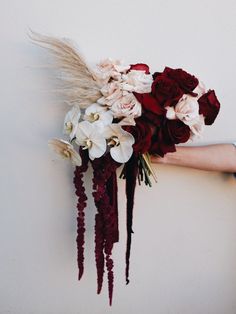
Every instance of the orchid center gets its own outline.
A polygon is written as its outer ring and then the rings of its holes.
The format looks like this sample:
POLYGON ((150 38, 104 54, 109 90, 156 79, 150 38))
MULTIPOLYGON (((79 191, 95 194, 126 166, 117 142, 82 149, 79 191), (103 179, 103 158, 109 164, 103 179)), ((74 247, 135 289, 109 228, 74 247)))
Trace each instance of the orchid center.
POLYGON ((83 149, 85 150, 86 149, 90 149, 92 145, 92 141, 90 139, 86 139, 85 142, 83 149))
POLYGON ((120 144, 119 138, 116 136, 112 136, 109 141, 108 144, 108 145, 112 147, 119 146, 120 144))
POLYGON ((68 150, 64 149, 62 152, 63 156, 66 158, 71 158, 71 154, 68 150))
POLYGON ((95 112, 96 113, 91 113, 90 116, 90 120, 93 122, 99 120, 100 116, 99 113, 95 112))
POLYGON ((67 131, 71 132, 73 128, 73 126, 72 122, 68 121, 70 122, 66 122, 65 125, 67 131))

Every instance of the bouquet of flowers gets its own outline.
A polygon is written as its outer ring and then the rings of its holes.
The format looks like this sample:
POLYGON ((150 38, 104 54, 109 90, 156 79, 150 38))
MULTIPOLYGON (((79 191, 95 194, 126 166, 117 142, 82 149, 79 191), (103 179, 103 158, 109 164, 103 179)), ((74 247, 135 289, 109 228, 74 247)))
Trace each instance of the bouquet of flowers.
POLYGON ((97 212, 95 218, 95 257, 97 272, 97 294, 101 292, 105 266, 107 271, 110 306, 112 302, 113 286, 114 281, 112 251, 114 244, 119 241, 117 192, 117 168, 123 165, 120 177, 126 179, 127 215, 126 279, 129 283, 129 266, 131 243, 134 197, 136 181, 151 186, 151 177, 156 180, 155 174, 150 164, 150 154, 155 154, 163 157, 166 153, 176 151, 175 144, 184 143, 201 135, 205 125, 212 125, 220 109, 220 104, 213 89, 209 91, 199 79, 183 70, 167 67, 161 72, 150 73, 149 66, 143 63, 125 64, 118 60, 105 59, 92 68, 88 66, 81 56, 69 41, 34 34, 33 39, 39 44, 49 49, 54 55, 58 66, 61 71, 64 84, 62 91, 65 93, 70 109, 65 116, 63 129, 67 139, 52 139, 49 143, 52 148, 63 157, 71 160, 75 166, 74 183, 78 200, 77 207, 78 211, 77 224, 77 257, 80 280, 84 271, 84 246, 86 195, 83 183, 83 177, 90 163, 93 170, 93 195, 97 212))

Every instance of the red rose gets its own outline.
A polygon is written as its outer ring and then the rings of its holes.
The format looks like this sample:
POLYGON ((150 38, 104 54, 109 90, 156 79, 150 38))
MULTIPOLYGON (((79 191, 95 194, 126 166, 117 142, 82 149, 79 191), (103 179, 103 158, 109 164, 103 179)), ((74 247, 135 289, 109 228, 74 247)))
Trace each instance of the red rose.
POLYGON ((176 151, 175 144, 183 143, 187 141, 189 141, 188 140, 190 136, 190 128, 181 121, 179 120, 168 120, 166 119, 161 127, 153 138, 153 143, 151 147, 150 152, 153 153, 160 155, 162 157, 167 153, 176 151))
POLYGON ((205 118, 205 124, 207 125, 212 125, 220 109, 220 104, 218 100, 214 91, 215 90, 209 90, 208 92, 204 94, 198 99, 199 107, 199 112, 201 115, 202 113, 205 118))
POLYGON ((165 110, 159 105, 157 101, 151 94, 147 93, 142 94, 136 93, 134 93, 134 94, 137 99, 141 104, 143 109, 149 111, 158 115, 163 115, 165 112, 165 110))
POLYGON ((198 79, 194 76, 181 69, 174 69, 167 67, 166 66, 163 73, 169 78, 175 81, 184 93, 190 94, 194 96, 196 96, 196 94, 192 92, 197 86, 199 83, 198 79))
POLYGON ((152 94, 155 98, 158 104, 163 107, 168 106, 173 106, 178 103, 179 99, 183 96, 183 92, 175 81, 167 77, 164 73, 160 74, 161 73, 157 73, 155 74, 154 75, 155 79, 152 85, 152 94))
POLYGON ((166 123, 166 129, 165 127, 166 136, 169 137, 171 141, 176 144, 183 143, 187 142, 190 136, 190 130, 189 126, 185 125, 182 121, 178 120, 167 120, 166 123))
POLYGON ((156 154, 162 157, 164 157, 165 154, 169 152, 174 152, 176 151, 175 144, 168 138, 166 138, 165 134, 162 129, 159 129, 157 133, 153 136, 152 140, 152 144, 149 151, 152 154, 156 154))
POLYGON ((142 94, 136 93, 134 91, 133 95, 134 94, 137 100, 141 103, 142 107, 142 116, 146 118, 152 123, 157 126, 159 126, 162 118, 165 114, 166 110, 160 106, 157 102, 157 101, 151 94, 147 93, 142 94))
POLYGON ((153 113, 149 111, 143 111, 142 116, 144 118, 153 126, 158 127, 160 126, 162 121, 164 117, 165 116, 160 116, 153 113))
POLYGON ((150 74, 149 67, 148 65, 141 63, 137 63, 139 64, 131 64, 130 67, 129 72, 130 70, 145 71, 146 74, 150 74))
POLYGON ((151 144, 152 132, 152 130, 150 124, 142 118, 137 118, 139 119, 135 119, 136 125, 134 126, 123 126, 123 129, 130 133, 134 136, 135 140, 135 142, 133 146, 134 152, 140 153, 142 154, 148 151, 151 144))

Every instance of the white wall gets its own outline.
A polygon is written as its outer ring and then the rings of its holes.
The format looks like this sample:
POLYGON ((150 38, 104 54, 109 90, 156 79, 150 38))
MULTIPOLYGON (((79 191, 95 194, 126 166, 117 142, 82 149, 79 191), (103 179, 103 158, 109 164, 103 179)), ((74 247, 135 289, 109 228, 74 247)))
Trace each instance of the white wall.
MULTIPOLYGON (((48 151, 47 142, 49 138, 61 136, 61 125, 67 108, 51 90, 55 87, 53 72, 40 67, 50 61, 48 53, 30 44, 27 34, 29 28, 45 34, 73 38, 89 62, 94 62, 106 57, 122 58, 129 62, 147 62, 153 70, 162 70, 164 66, 181 67, 198 76, 210 87, 215 88, 222 105, 219 117, 214 125, 206 130, 202 143, 230 141, 236 139, 235 125, 236 29, 235 0, 215 1, 192 0, 100 1, 63 0, 50 2, 46 0, 1 0, 0 20, 1 44, 0 52, 1 124, 1 174, 0 265, 0 313, 32 314, 127 314, 131 312, 138 314, 236 314, 236 182, 231 175, 190 170, 175 167, 157 166, 158 182, 152 189, 142 187, 137 189, 134 219, 134 233, 131 260, 131 283, 125 287, 125 207, 124 182, 119 181, 120 221, 120 243, 115 246, 115 286, 113 307, 109 309, 106 285, 101 296, 96 296, 96 278, 93 249, 94 206, 90 199, 87 216, 86 261, 85 274, 81 282, 77 282, 76 247, 76 202, 72 180, 72 168, 67 164, 59 161, 48 151)), ((89 192, 89 177, 88 173, 87 186, 89 192)))

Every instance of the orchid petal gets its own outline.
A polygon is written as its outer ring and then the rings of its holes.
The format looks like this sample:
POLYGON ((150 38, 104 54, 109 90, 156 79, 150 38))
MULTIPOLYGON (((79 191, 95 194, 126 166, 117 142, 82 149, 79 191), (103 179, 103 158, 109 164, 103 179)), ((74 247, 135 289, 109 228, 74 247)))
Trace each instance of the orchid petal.
POLYGON ((82 162, 80 155, 76 152, 74 148, 69 142, 59 139, 53 139, 48 142, 49 147, 50 147, 59 155, 64 159, 70 159, 73 164, 77 166, 80 166, 82 162))
POLYGON ((126 143, 124 142, 118 146, 112 147, 110 150, 111 157, 116 161, 120 163, 124 163, 128 161, 132 155, 133 151, 133 150, 132 146, 128 143, 126 143))
POLYGON ((64 121, 64 134, 66 134, 70 136, 70 139, 73 139, 75 136, 76 131, 79 121, 81 114, 80 108, 78 106, 74 106, 66 115, 64 121))
POLYGON ((83 145, 83 143, 86 139, 90 137, 91 133, 93 132, 93 128, 92 124, 87 121, 83 121, 79 123, 78 126, 76 134, 76 141, 79 145, 83 145))
POLYGON ((88 107, 87 108, 85 111, 86 116, 87 115, 90 115, 92 113, 106 111, 106 108, 97 103, 94 103, 92 104, 88 107))
POLYGON ((88 149, 89 153, 89 157, 92 159, 101 157, 105 152, 106 150, 106 141, 104 137, 101 133, 97 131, 97 128, 95 124, 87 121, 82 121, 84 122, 79 123, 78 128, 76 134, 76 141, 79 145, 83 146, 88 149))
POLYGON ((92 146, 89 150, 89 155, 91 159, 98 158, 102 156, 106 151, 106 141, 104 137, 102 137, 98 132, 97 134, 95 133, 92 138, 92 146))
POLYGON ((108 139, 114 140, 114 136, 115 138, 116 136, 118 145, 116 145, 110 148, 110 153, 112 158, 116 161, 122 163, 127 162, 131 156, 133 151, 132 145, 133 145, 135 141, 133 135, 128 132, 124 130, 123 130, 121 126, 117 124, 112 124, 104 128, 103 136, 108 139))

